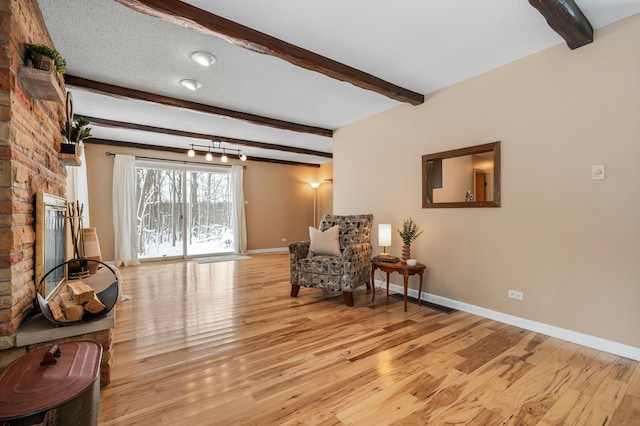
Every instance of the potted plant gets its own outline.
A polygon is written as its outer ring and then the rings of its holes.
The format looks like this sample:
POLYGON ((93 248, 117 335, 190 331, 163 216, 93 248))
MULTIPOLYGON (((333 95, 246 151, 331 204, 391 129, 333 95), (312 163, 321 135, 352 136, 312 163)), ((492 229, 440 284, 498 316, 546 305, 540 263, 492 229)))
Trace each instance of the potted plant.
POLYGON ((61 133, 64 138, 63 144, 61 142, 60 153, 69 154, 75 154, 79 155, 81 147, 80 144, 83 140, 91 136, 91 128, 87 127, 90 122, 83 117, 80 117, 76 122, 72 124, 67 121, 61 123, 61 133))
POLYGON ((49 71, 55 68, 58 73, 64 74, 66 70, 66 61, 55 48, 40 44, 25 44, 27 59, 31 61, 34 67, 38 69, 49 71))
POLYGON ((404 220, 402 230, 398 230, 399 235, 403 241, 402 254, 402 259, 405 263, 410 257, 410 245, 417 237, 421 235, 423 231, 419 229, 419 226, 410 218, 404 220))

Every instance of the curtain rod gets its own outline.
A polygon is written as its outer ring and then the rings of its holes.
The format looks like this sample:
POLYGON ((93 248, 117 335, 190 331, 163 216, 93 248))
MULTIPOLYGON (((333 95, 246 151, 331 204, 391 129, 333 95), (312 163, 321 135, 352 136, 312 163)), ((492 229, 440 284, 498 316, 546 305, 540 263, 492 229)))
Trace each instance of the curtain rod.
MULTIPOLYGON (((206 165, 210 165, 218 167, 232 167, 232 165, 215 163, 208 163, 180 160, 167 159, 151 157, 141 156, 135 156, 136 159, 150 160, 159 161, 174 162, 184 164, 206 165)), ((115 157, 116 154, 107 151, 105 154, 106 156, 115 157)), ((242 165, 243 169, 247 169, 247 165, 242 165)))

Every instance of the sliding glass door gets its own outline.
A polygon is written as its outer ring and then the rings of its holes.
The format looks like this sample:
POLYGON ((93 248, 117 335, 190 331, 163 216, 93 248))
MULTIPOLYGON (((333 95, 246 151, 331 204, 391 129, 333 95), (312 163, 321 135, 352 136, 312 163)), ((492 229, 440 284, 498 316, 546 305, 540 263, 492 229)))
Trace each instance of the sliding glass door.
POLYGON ((187 256, 233 251, 234 230, 232 226, 232 206, 230 176, 229 172, 193 171, 188 171, 187 176, 189 222, 186 245, 187 256))
POLYGON ((165 164, 138 161, 137 166, 137 200, 139 251, 138 256, 142 259, 169 257, 184 257, 232 252, 235 232, 232 219, 233 205, 229 170, 225 168, 198 168, 180 165, 169 167, 165 164))

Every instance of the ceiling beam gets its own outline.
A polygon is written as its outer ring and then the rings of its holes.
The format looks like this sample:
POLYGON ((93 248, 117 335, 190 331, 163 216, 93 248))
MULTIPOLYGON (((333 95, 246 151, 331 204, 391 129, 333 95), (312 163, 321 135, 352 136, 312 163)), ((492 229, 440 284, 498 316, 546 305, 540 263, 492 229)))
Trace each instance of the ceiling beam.
POLYGON ((549 26, 565 40, 568 46, 572 50, 593 42, 593 29, 590 23, 573 0, 529 0, 529 3, 540 12, 547 22, 549 26))
POLYGON ((201 33, 223 39, 240 47, 279 58, 297 66, 326 75, 331 78, 347 82, 364 89, 372 91, 398 101, 418 105, 424 103, 424 95, 398 86, 362 71, 307 50, 248 27, 242 25, 178 0, 116 0, 120 3, 134 10, 201 33))
POLYGON ((237 145, 284 152, 317 156, 327 158, 333 158, 332 153, 318 151, 282 145, 231 138, 223 136, 200 133, 171 129, 126 122, 111 120, 101 118, 86 116, 82 116, 92 124, 106 127, 126 129, 158 133, 184 137, 219 141, 237 145))
POLYGON ((285 121, 226 109, 204 104, 170 97, 100 82, 79 77, 68 74, 64 74, 65 85, 86 89, 92 92, 96 92, 114 96, 122 97, 155 103, 178 108, 188 109, 205 113, 224 118, 229 118, 260 125, 291 131, 313 134, 325 137, 332 137, 333 133, 332 130, 285 121))
MULTIPOLYGON (((92 138, 85 139, 83 143, 121 147, 132 148, 144 150, 148 150, 166 152, 177 153, 186 155, 185 149, 179 148, 130 142, 112 140, 90 137, 92 138)), ((257 157, 252 157, 248 159, 252 161, 273 163, 285 165, 291 165, 313 167, 320 167, 320 164, 307 163, 282 160, 257 157)), ((219 153, 211 152, 212 155, 218 157, 222 155, 219 153)), ((204 155, 207 151, 197 151, 204 155)), ((204 164, 211 164, 208 162, 201 162, 204 164)))

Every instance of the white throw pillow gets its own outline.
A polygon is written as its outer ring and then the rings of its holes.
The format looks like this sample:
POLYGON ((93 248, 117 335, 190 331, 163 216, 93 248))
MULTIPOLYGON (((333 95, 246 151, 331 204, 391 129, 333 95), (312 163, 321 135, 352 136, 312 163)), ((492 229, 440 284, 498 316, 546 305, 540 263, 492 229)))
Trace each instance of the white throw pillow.
POLYGON ((335 225, 324 232, 313 227, 309 227, 310 241, 309 257, 318 255, 341 256, 341 253, 339 239, 339 225, 335 225))

